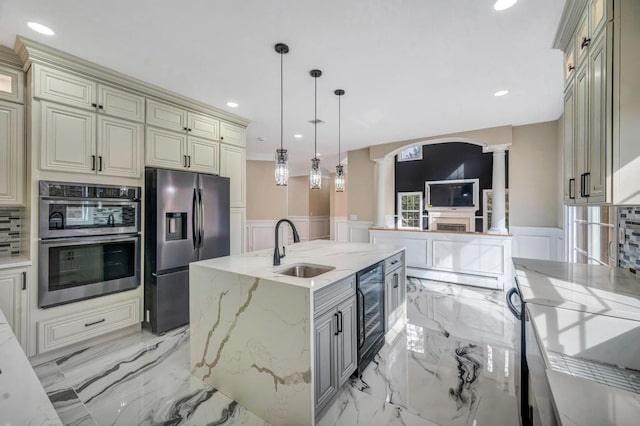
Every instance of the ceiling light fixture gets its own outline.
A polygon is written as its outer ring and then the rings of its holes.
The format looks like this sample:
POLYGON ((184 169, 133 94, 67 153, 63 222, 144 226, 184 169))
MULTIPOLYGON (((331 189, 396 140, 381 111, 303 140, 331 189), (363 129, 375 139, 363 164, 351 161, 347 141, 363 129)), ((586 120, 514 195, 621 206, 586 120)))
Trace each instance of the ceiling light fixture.
POLYGON ((494 9, 497 11, 502 11, 507 9, 513 6, 517 1, 518 0, 497 0, 494 4, 494 9))
POLYGON ((281 136, 281 142, 280 149, 276 149, 275 181, 277 186, 287 186, 289 173, 288 168, 288 155, 287 150, 283 148, 283 56, 289 52, 289 47, 285 44, 279 43, 275 45, 275 50, 280 56, 281 61, 280 84, 280 94, 281 136))
POLYGON ((317 86, 317 78, 323 74, 320 70, 315 69, 310 71, 310 75, 314 78, 314 153, 314 157, 311 161, 312 165, 310 171, 310 189, 321 189, 322 177, 320 167, 320 159, 317 158, 317 86))
POLYGON ((228 101, 226 105, 232 108, 236 108, 240 105, 238 103, 230 101, 229 103, 228 101))
POLYGON ((510 92, 507 90, 501 90, 494 93, 495 98, 496 97, 501 97, 506 95, 510 92))
POLYGON ((30 29, 44 35, 51 36, 55 34, 55 32, 50 28, 44 25, 40 24, 36 22, 28 22, 27 25, 30 29))
POLYGON ((298 138, 299 139, 303 137, 303 135, 301 134, 294 134, 294 138, 298 138))
POLYGON ((344 170, 341 161, 341 98, 345 93, 345 91, 341 89, 334 90, 334 94, 338 96, 338 107, 339 112, 338 117, 338 135, 339 151, 338 158, 339 162, 336 167, 335 186, 335 192, 344 192, 345 186, 344 170))

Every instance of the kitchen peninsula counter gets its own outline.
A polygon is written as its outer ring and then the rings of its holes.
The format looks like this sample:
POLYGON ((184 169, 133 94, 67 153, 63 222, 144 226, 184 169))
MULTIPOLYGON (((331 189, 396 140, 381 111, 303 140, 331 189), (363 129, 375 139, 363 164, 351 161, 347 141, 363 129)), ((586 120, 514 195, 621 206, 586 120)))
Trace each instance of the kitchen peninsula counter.
POLYGON ((273 249, 264 250, 192 263, 190 269, 191 373, 215 387, 271 424, 290 424, 309 425, 315 422, 314 372, 314 292, 353 276, 359 271, 405 250, 392 246, 317 240, 288 246, 279 266, 273 266, 273 249), (313 278, 300 278, 283 275, 278 272, 300 262, 336 268, 313 278))

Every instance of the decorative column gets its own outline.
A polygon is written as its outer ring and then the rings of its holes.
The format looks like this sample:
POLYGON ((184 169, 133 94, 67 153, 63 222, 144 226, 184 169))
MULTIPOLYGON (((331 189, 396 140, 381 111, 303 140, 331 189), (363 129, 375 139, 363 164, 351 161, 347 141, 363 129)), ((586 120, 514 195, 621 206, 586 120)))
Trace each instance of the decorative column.
POLYGON ((376 163, 376 186, 377 190, 376 203, 376 216, 375 227, 386 227, 385 218, 385 171, 384 158, 374 159, 376 163))
POLYGON ((507 234, 506 221, 506 183, 505 162, 506 152, 511 144, 505 144, 501 145, 495 145, 486 147, 484 151, 493 153, 492 197, 492 209, 491 224, 488 232, 492 234, 507 234))

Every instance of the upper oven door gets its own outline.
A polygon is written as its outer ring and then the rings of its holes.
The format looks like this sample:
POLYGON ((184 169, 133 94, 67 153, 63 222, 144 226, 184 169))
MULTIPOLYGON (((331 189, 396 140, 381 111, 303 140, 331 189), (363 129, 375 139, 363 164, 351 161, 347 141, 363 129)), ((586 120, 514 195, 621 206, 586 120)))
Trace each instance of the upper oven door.
POLYGON ((50 238, 130 233, 139 233, 140 214, 139 209, 140 203, 136 201, 131 201, 100 199, 70 200, 44 197, 40 199, 39 236, 44 239, 50 238))

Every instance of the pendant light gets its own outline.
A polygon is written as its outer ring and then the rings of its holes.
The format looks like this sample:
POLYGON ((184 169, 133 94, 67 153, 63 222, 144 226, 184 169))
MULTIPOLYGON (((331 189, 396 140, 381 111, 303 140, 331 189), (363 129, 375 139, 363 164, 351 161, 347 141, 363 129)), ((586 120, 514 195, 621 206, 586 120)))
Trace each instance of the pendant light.
POLYGON ((317 78, 323 74, 320 70, 315 69, 310 71, 310 75, 314 78, 314 158, 312 158, 311 163, 312 163, 310 173, 310 189, 321 189, 322 177, 320 167, 320 159, 317 158, 317 88, 317 78))
POLYGON ((339 162, 336 167, 335 186, 335 192, 344 192, 345 186, 344 168, 341 163, 341 96, 345 94, 345 91, 341 89, 334 90, 334 94, 338 96, 339 115, 338 120, 338 133, 339 151, 338 158, 339 162))
POLYGON ((276 149, 275 181, 277 186, 287 186, 289 173, 288 168, 288 155, 287 150, 283 148, 283 56, 289 52, 289 47, 285 44, 279 43, 275 45, 275 50, 280 56, 281 61, 280 78, 280 88, 281 124, 281 142, 280 149, 276 149))

